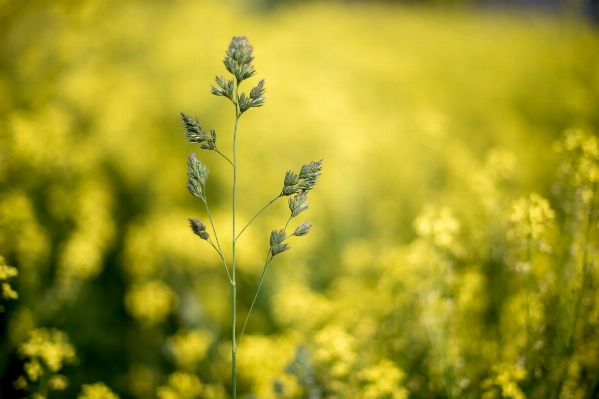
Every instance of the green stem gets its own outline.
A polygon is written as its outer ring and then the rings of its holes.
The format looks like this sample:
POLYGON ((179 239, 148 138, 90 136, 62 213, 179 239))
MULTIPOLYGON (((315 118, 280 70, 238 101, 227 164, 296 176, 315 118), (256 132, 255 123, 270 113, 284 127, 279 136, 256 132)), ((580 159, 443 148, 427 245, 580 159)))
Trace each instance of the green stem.
POLYGON ((252 223, 254 219, 258 216, 269 206, 279 198, 281 197, 281 194, 280 194, 272 200, 257 213, 245 226, 235 238, 235 242, 238 239, 248 226, 252 223))
POLYGON ((215 147, 214 151, 218 153, 220 155, 226 160, 233 166, 234 166, 233 161, 232 163, 230 159, 223 154, 217 149, 215 147))
MULTIPOLYGON (((587 268, 590 239, 590 233, 592 222, 592 210, 590 204, 588 209, 585 233, 583 247, 582 272, 582 280, 581 285, 576 302, 574 312, 573 321, 571 329, 571 333, 568 345, 569 354, 574 352, 574 344, 575 336, 581 309, 582 302, 587 283, 588 277, 587 268)), ((593 195, 595 192, 595 185, 593 185, 593 195)))
POLYGON ((237 172, 236 143, 238 123, 240 115, 239 108, 238 86, 239 82, 236 83, 235 121, 233 143, 233 181, 232 204, 232 289, 232 395, 233 399, 236 399, 236 385, 237 381, 236 360, 237 347, 236 342, 236 298, 237 294, 236 279, 236 239, 235 228, 236 194, 237 172))
POLYGON ((40 377, 39 389, 39 393, 43 398, 47 398, 48 386, 48 375, 49 371, 47 369, 45 365, 42 365, 43 371, 42 375, 40 377))
POLYGON ((527 368, 529 383, 529 388, 534 374, 532 369, 533 365, 533 347, 532 343, 533 339, 533 332, 531 315, 531 311, 532 279, 533 268, 532 265, 532 253, 531 244, 532 236, 529 236, 527 246, 527 261, 529 269, 524 278, 525 282, 526 300, 526 322, 527 344, 527 368))
MULTIPOLYGON (((262 284, 264 280, 265 274, 271 261, 272 261, 273 257, 271 255, 270 258, 267 254, 267 260, 264 267, 259 284, 254 297, 253 301, 251 305, 245 321, 238 341, 237 346, 239 346, 247 324, 251 313, 258 296, 262 284)), ((270 248, 269 250, 269 254, 270 256, 270 248)))
MULTIPOLYGON (((580 308, 587 282, 587 277, 588 247, 590 244, 590 231, 592 223, 592 204, 589 204, 584 235, 583 249, 582 270, 583 275, 580 290, 576 299, 574 311, 572 318, 572 324, 569 329, 569 335, 564 343, 564 360, 561 362, 563 371, 557 379, 555 386, 557 386, 553 389, 554 397, 558 397, 566 380, 567 376, 566 373, 569 368, 572 361, 572 356, 574 352, 574 343, 577 326, 580 315, 580 308)), ((595 196, 596 185, 594 183, 592 187, 593 197, 595 196)))
POLYGON ((230 276, 228 268, 225 261, 224 257, 222 253, 214 244, 209 238, 208 240, 206 240, 215 250, 219 256, 220 256, 222 261, 225 266, 228 277, 230 282, 232 282, 231 276, 230 276))
POLYGON ((286 230, 290 221, 292 218, 292 217, 291 215, 286 223, 284 230, 286 230))
POLYGON ((217 235, 214 223, 213 222, 209 208, 207 204, 207 200, 204 200, 205 205, 206 209, 209 219, 215 238, 218 248, 214 246, 210 240, 210 242, 220 256, 226 269, 227 275, 230 281, 232 281, 231 275, 227 266, 226 261, 222 253, 222 251, 217 235))

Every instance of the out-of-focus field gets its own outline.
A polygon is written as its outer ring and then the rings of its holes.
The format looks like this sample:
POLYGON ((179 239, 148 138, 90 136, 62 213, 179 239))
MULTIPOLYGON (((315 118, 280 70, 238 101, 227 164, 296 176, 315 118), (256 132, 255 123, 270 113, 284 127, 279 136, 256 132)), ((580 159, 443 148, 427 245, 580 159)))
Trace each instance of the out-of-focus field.
MULTIPOLYGON (((0 348, 1 397, 101 398, 102 385, 81 386, 102 381, 122 398, 227 398, 230 384, 230 285, 216 253, 189 230, 187 217, 206 219, 202 203, 186 191, 186 156, 193 150, 210 169, 208 195, 222 245, 229 251, 231 166, 215 154, 199 150, 184 140, 179 111, 198 118, 204 128, 217 130, 220 150, 230 155, 235 110, 227 100, 209 94, 214 76, 226 73, 221 61, 232 36, 247 36, 255 49, 257 73, 245 90, 266 78, 266 105, 242 115, 238 140, 238 223, 242 225, 280 191, 285 171, 324 157, 323 176, 310 197, 311 209, 303 214, 315 227, 273 261, 238 353, 239 391, 260 398, 595 398, 599 389, 598 215, 599 147, 599 33, 582 21, 548 14, 411 8, 382 5, 309 4, 259 13, 234 2, 0 1, 0 254, 19 274, 1 265, 2 301, 0 348)), ((281 199, 251 226, 239 242, 239 320, 244 320, 260 275, 271 229, 282 228, 289 210, 281 199)))

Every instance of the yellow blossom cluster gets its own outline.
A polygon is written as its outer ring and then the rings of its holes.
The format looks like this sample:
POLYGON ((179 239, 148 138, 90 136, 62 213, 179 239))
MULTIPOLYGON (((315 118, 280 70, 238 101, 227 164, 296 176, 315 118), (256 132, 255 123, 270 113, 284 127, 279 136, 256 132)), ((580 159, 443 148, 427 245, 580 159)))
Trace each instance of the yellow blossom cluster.
POLYGON ((316 349, 314 353, 314 361, 329 370, 332 377, 341 380, 346 378, 353 371, 358 358, 356 351, 355 339, 340 327, 334 326, 328 326, 316 334, 314 338, 316 349))
POLYGON ((67 335, 63 332, 55 329, 39 328, 29 331, 29 339, 19 345, 19 353, 30 360, 25 366, 30 380, 35 381, 41 374, 42 370, 42 366, 47 367, 50 372, 54 373, 60 370, 64 364, 73 364, 77 360, 74 346, 69 343, 67 335))
MULTIPOLYGON (((297 385, 291 377, 284 372, 287 363, 291 361, 297 343, 293 337, 288 335, 268 336, 256 334, 244 334, 238 355, 238 375, 241 380, 251 384, 253 393, 261 399, 275 399, 276 397, 273 387, 274 382, 280 383, 287 394, 292 396, 297 393, 297 385)), ((230 351, 230 346, 226 347, 222 346, 223 354, 230 351)))
POLYGON ((18 299, 18 292, 14 291, 9 282, 10 279, 18 275, 18 271, 16 268, 6 265, 4 258, 0 255, 0 282, 1 286, 2 298, 7 300, 12 299, 18 299))
POLYGON ((455 217, 450 209, 446 207, 439 209, 429 205, 423 211, 414 222, 414 227, 419 236, 429 239, 436 245, 441 248, 448 249, 452 249, 456 243, 456 239, 460 229, 460 223, 455 217))
POLYGON ((119 395, 115 393, 107 386, 102 382, 97 382, 92 384, 83 384, 81 388, 81 392, 76 399, 119 399, 119 395))
POLYGON ((392 362, 387 359, 383 359, 379 363, 360 372, 360 379, 366 383, 363 389, 363 399, 408 399, 408 392, 401 384, 405 377, 405 373, 392 362))
MULTIPOLYGON (((593 133, 579 129, 574 129, 566 132, 563 141, 557 142, 554 146, 558 153, 564 153, 568 156, 561 165, 561 172, 566 175, 573 175, 576 184, 590 190, 588 185, 599 183, 599 140, 593 133)), ((582 198, 587 203, 591 200, 593 193, 585 191, 582 198)))
POLYGON ((174 372, 168 378, 168 384, 165 386, 160 386, 157 390, 157 397, 160 399, 195 399, 199 398, 203 387, 201 382, 198 377, 192 374, 181 372, 174 372))
POLYGON ((487 391, 483 396, 483 399, 492 399, 498 397, 509 399, 526 399, 526 396, 519 386, 518 383, 527 377, 527 371, 522 366, 503 363, 493 366, 494 377, 485 380, 482 384, 487 391), (498 391, 491 389, 497 386, 500 390, 500 396, 497 396, 498 391))
POLYGON ((193 370, 198 362, 205 358, 207 350, 212 340, 211 334, 205 330, 179 330, 176 334, 167 338, 167 345, 174 357, 178 368, 185 370, 193 370))
POLYGON ((58 262, 57 275, 57 282, 61 295, 67 298, 72 297, 76 292, 72 286, 95 277, 103 270, 103 257, 113 238, 115 227, 111 217, 112 211, 112 200, 108 190, 107 183, 101 179, 97 179, 83 183, 75 193, 74 206, 75 206, 74 219, 76 226, 61 246, 58 262))
POLYGON ((152 280, 141 283, 137 283, 131 286, 125 297, 125 307, 130 314, 137 319, 144 325, 149 327, 162 321, 175 310, 178 303, 178 299, 175 293, 161 280, 152 280))
POLYGON ((546 228, 552 224, 555 216, 555 212, 551 208, 548 201, 536 193, 532 193, 529 197, 523 197, 513 202, 510 218, 511 222, 514 224, 514 228, 508 233, 508 237, 522 242, 538 242, 546 228))

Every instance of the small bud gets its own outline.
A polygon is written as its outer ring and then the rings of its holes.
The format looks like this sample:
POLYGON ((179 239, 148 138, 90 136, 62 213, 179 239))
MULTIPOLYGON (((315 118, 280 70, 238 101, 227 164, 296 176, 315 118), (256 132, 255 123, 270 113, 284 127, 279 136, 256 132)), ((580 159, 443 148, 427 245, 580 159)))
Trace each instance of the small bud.
POLYGON ((306 221, 307 222, 304 222, 298 226, 292 235, 297 236, 303 236, 307 234, 312 226, 312 224, 306 221))
POLYGON ((188 160, 188 170, 187 174, 188 178, 187 187, 188 191, 193 195, 199 198, 204 199, 204 195, 203 193, 208 175, 209 169, 199 161, 194 153, 190 153, 188 160))
POLYGON ((295 197, 290 197, 288 201, 289 207, 291 211, 291 217, 295 217, 301 213, 309 208, 309 204, 307 202, 307 193, 304 191, 299 193, 295 197))
POLYGON ((53 390, 64 390, 68 387, 69 383, 69 382, 68 378, 62 375, 58 374, 53 374, 48 380, 48 387, 53 390))
POLYGON ((22 375, 21 375, 13 382, 13 386, 15 390, 26 390, 28 385, 27 382, 26 378, 22 375))
POLYGON ((193 232, 201 238, 205 240, 209 239, 209 235, 206 230, 206 227, 199 219, 195 218, 189 218, 190 226, 193 232))

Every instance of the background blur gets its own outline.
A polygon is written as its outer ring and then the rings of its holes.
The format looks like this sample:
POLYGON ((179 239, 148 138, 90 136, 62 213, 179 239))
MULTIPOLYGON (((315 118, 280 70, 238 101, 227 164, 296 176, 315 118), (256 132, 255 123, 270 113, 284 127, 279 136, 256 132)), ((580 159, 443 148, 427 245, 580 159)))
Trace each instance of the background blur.
MULTIPOLYGON (((599 179, 599 39, 591 2, 539 4, 507 9, 504 3, 434 2, 423 4, 387 2, 79 1, 4 1, 0 2, 0 256, 4 312, 0 314, 0 397, 110 397, 108 387, 122 398, 227 398, 230 381, 230 287, 216 253, 189 230, 187 217, 206 219, 202 203, 186 191, 186 156, 193 150, 211 170, 207 191, 222 244, 230 241, 230 166, 215 154, 186 143, 178 112, 184 112, 219 133, 219 149, 229 155, 235 110, 227 100, 209 94, 215 75, 226 74, 222 61, 232 36, 247 36, 253 46, 257 73, 244 90, 266 78, 266 105, 243 114, 238 141, 239 175, 238 201, 240 225, 280 192, 285 171, 324 157, 322 180, 310 195, 311 209, 302 215, 314 225, 309 235, 291 243, 292 249, 274 259, 239 351, 239 391, 261 398, 594 398, 599 390, 599 289, 596 185, 599 179)), ((243 320, 255 291, 271 229, 282 228, 289 212, 282 198, 247 230, 239 245, 239 318, 243 320)))

